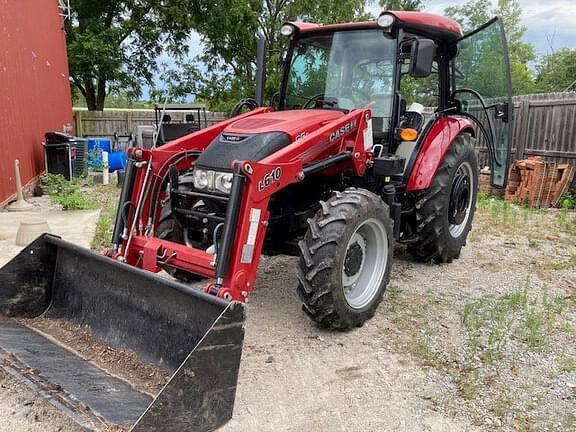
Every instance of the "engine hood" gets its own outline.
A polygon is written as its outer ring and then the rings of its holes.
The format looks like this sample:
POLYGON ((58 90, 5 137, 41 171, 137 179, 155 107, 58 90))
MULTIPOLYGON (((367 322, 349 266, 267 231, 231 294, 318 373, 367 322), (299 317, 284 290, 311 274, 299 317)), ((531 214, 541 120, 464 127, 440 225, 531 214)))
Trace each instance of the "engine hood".
POLYGON ((258 161, 278 151, 291 143, 316 130, 327 123, 344 115, 342 111, 328 110, 294 110, 265 113, 238 120, 227 127, 202 153, 196 161, 196 166, 200 168, 224 171, 230 171, 234 160, 245 160, 258 161))
POLYGON ((344 112, 333 110, 289 110, 285 111, 279 111, 260 114, 245 118, 233 123, 224 130, 223 134, 237 134, 241 135, 248 134, 257 134, 271 132, 282 132, 288 135, 293 141, 300 137, 303 133, 309 133, 317 129, 325 124, 338 118, 344 115, 344 112))

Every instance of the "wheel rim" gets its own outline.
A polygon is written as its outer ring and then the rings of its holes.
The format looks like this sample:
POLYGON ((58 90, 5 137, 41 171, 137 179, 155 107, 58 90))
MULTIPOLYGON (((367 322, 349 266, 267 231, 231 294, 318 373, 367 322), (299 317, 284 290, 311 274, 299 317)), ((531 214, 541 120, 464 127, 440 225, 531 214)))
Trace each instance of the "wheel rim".
POLYGON ((386 230, 382 222, 376 219, 368 219, 358 226, 348 242, 342 267, 342 282, 345 300, 352 309, 362 309, 371 303, 379 291, 386 270, 388 255, 388 240, 386 230))
POLYGON ((473 203, 474 179, 472 167, 469 162, 463 162, 458 168, 453 179, 449 205, 449 231, 452 237, 457 238, 461 236, 465 229, 469 220, 473 203))

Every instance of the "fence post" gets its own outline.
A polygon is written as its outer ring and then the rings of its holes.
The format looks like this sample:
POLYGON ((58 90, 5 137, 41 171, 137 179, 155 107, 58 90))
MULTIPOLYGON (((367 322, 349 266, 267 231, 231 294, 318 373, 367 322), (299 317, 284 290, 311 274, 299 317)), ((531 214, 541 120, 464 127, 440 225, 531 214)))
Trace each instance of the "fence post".
POLYGON ((125 131, 126 135, 130 135, 132 133, 133 127, 133 112, 131 111, 126 111, 127 115, 126 119, 127 127, 127 131, 125 131))
POLYGON ((75 110, 73 117, 74 117, 75 125, 75 132, 77 136, 83 136, 82 113, 81 115, 82 111, 81 110, 77 110, 76 112, 75 110))
POLYGON ((526 146, 526 142, 528 141, 528 135, 529 129, 528 125, 530 113, 530 101, 526 99, 521 101, 520 107, 519 114, 515 121, 519 122, 518 125, 520 139, 516 144, 516 148, 515 159, 518 160, 524 159, 524 155, 526 146))

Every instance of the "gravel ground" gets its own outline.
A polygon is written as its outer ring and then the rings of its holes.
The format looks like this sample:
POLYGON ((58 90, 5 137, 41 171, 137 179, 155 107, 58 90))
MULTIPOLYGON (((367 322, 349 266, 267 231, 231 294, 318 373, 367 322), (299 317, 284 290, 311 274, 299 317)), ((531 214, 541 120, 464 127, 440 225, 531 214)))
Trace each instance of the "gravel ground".
MULTIPOLYGON (((363 327, 346 333, 322 331, 304 316, 295 293, 294 258, 280 256, 262 259, 256 290, 248 303, 248 320, 234 417, 221 431, 525 431, 576 431, 576 222, 574 213, 529 212, 506 205, 503 210, 487 202, 476 217, 474 230, 459 260, 447 265, 430 265, 413 262, 399 246, 388 292, 375 317, 363 327)), ((4 422, 1 431, 74 431, 78 429, 4 374, 0 374, 0 417, 4 422)))

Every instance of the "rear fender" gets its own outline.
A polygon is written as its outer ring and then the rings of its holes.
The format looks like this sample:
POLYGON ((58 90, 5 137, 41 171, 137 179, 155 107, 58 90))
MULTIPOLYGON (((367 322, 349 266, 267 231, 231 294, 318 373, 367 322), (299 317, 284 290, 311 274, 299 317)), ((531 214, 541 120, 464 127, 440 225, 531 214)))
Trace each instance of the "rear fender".
POLYGON ((467 118, 455 116, 444 116, 435 120, 428 132, 418 147, 418 152, 409 175, 406 188, 407 191, 414 191, 426 189, 430 186, 436 172, 453 141, 460 134, 466 132, 470 133, 474 136, 473 122, 467 118))

